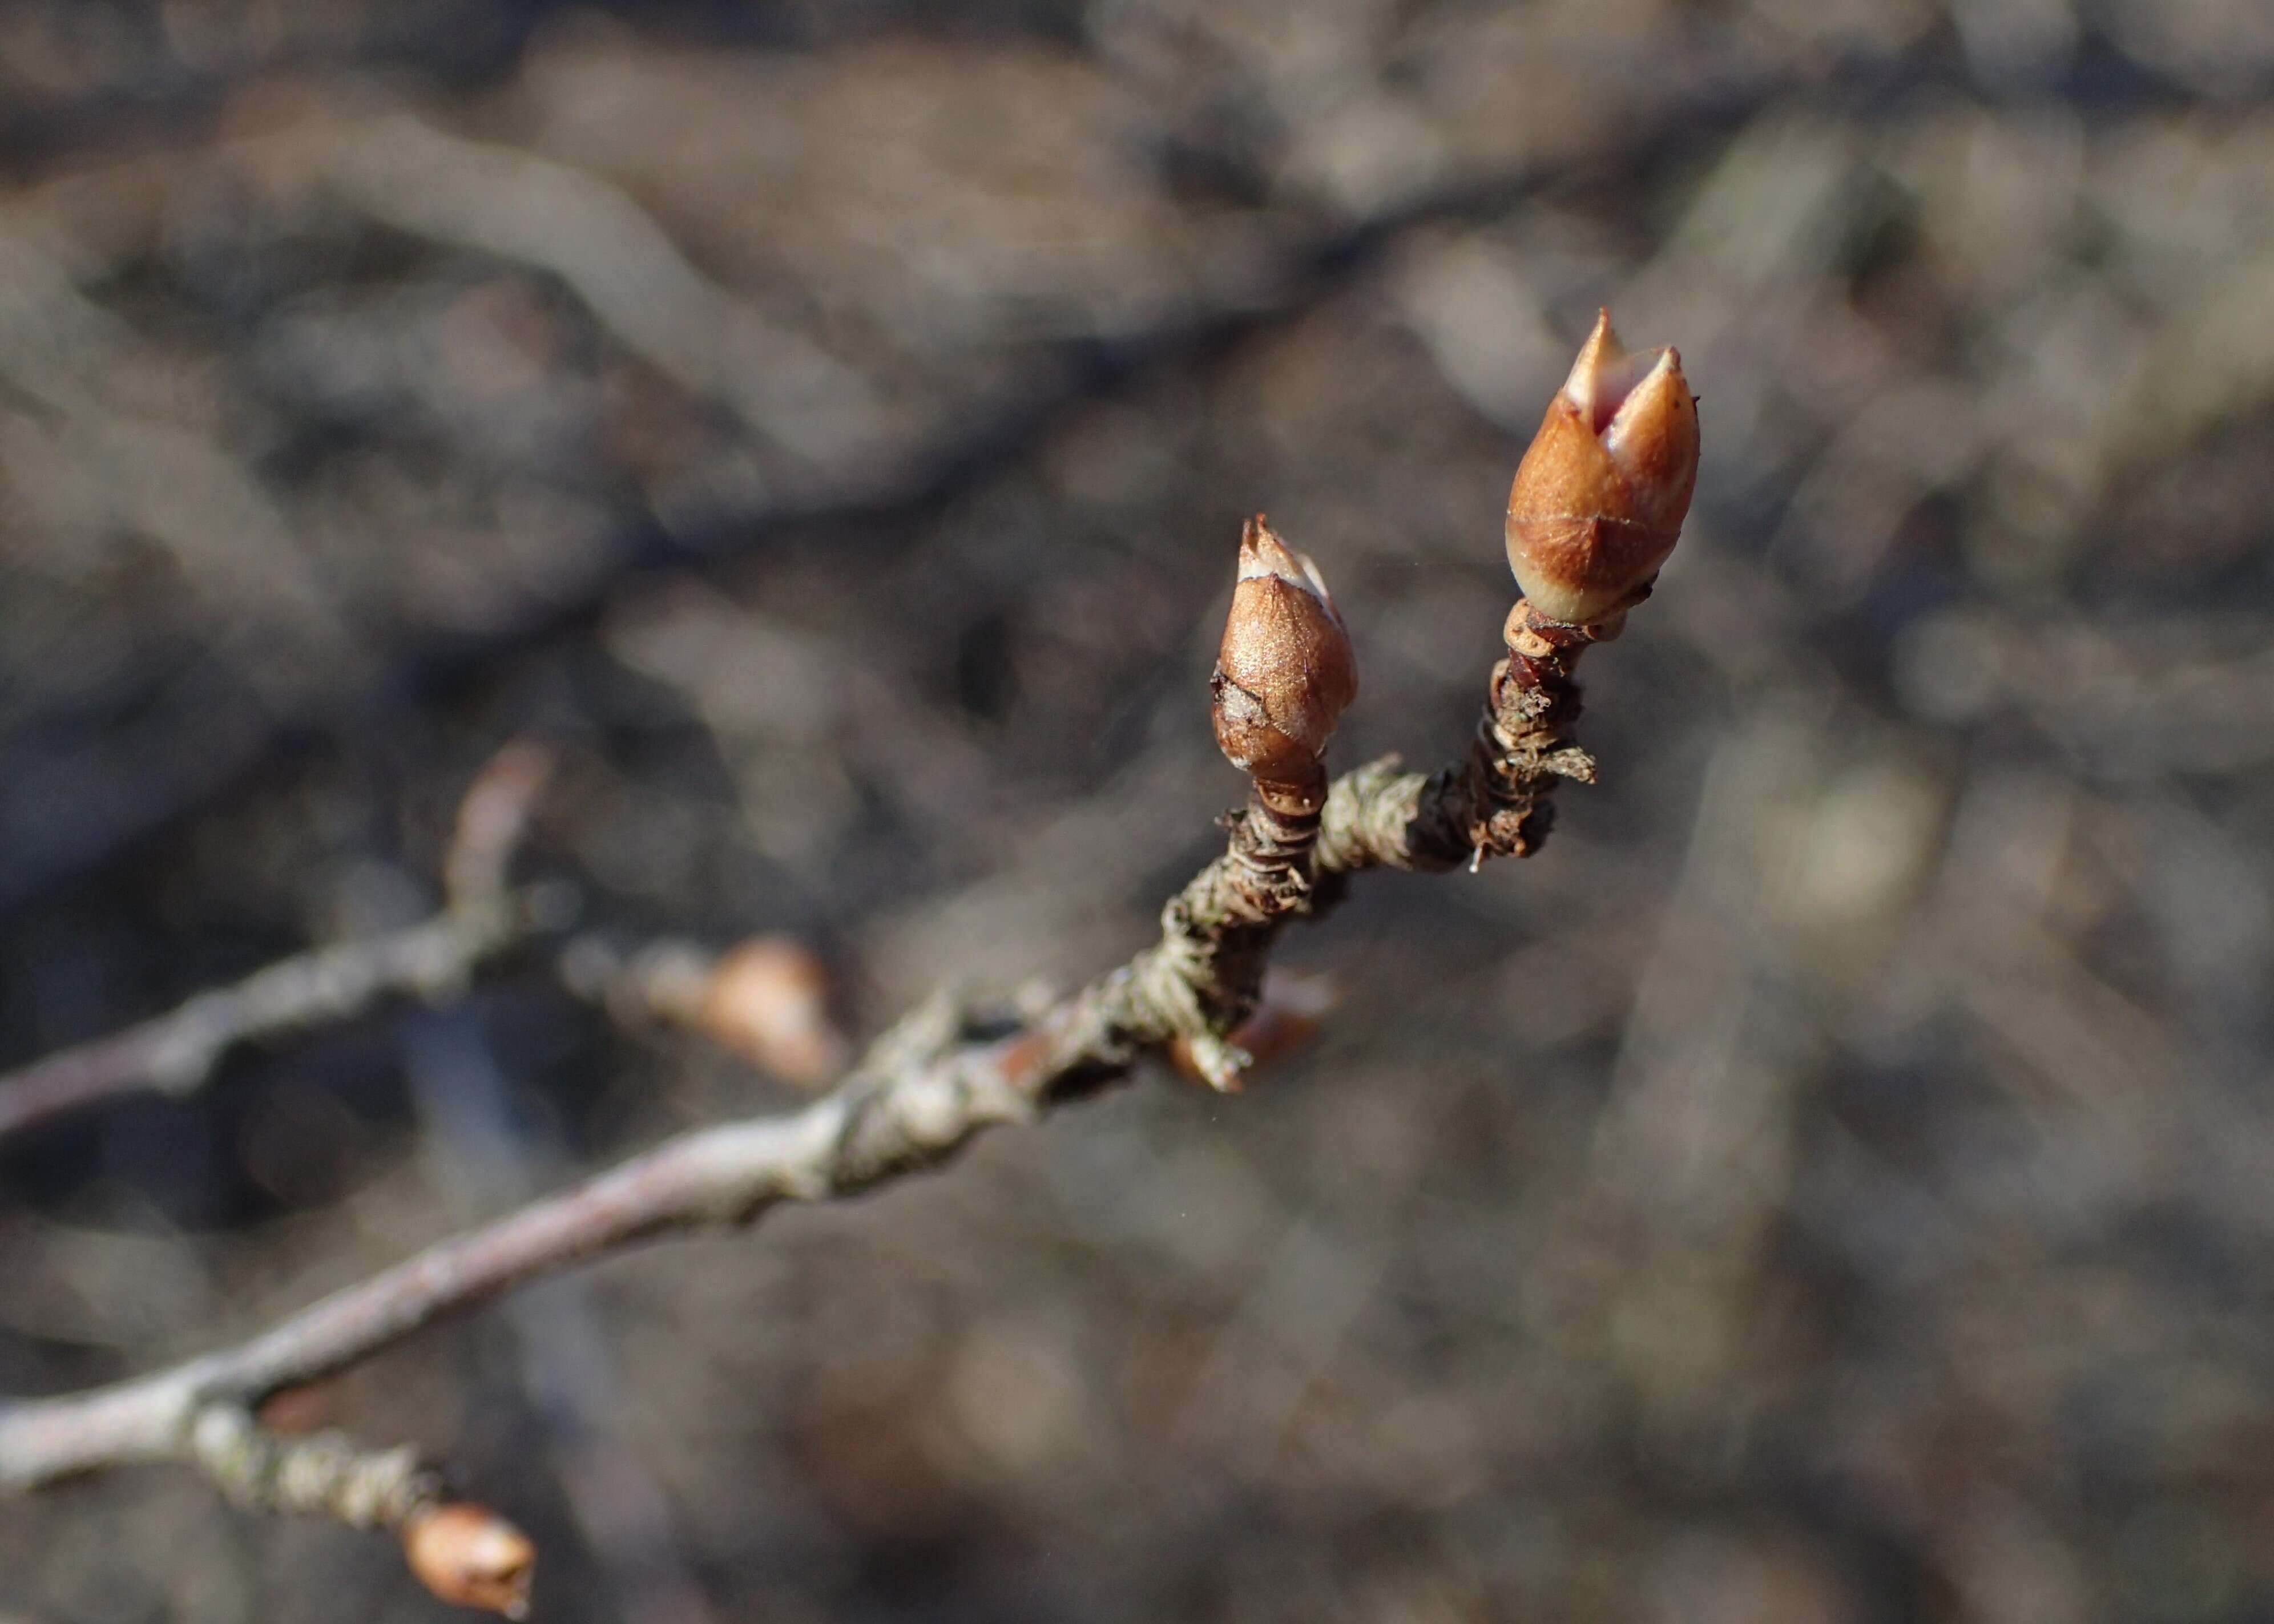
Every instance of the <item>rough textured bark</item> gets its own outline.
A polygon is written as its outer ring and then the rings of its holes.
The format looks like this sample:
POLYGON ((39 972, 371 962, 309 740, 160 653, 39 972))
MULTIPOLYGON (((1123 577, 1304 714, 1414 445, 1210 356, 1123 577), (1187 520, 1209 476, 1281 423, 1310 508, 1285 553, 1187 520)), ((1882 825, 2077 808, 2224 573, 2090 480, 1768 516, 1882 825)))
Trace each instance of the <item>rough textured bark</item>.
POLYGON ((1273 940, 1284 922, 1330 907, 1349 875, 1374 867, 1431 871, 1535 850, 1545 830, 1541 798, 1585 757, 1561 731, 1578 707, 1569 665, 1591 635, 1582 628, 1541 627, 1520 607, 1472 760, 1429 777, 1401 771, 1388 756, 1337 778, 1315 819, 1275 812, 1259 795, 1231 818, 1227 848, 1166 904, 1160 940, 1006 1037, 971 1038, 953 1011, 926 1007, 885 1035, 840 1088, 795 1114, 722 1124, 675 1138, 573 1189, 538 1201, 337 1292, 246 1342, 94 1392, 0 1405, 0 1486, 21 1491, 67 1474, 136 1459, 199 1458, 192 1442, 199 1417, 216 1405, 242 1406, 353 1363, 434 1320, 549 1270, 674 1230, 749 1224, 777 1203, 843 1196, 944 1162, 985 1127, 1029 1119, 1058 1101, 1126 1076, 1143 1052, 1184 1038, 1211 1081, 1236 1079, 1243 1060, 1224 1039, 1254 1008, 1273 940))

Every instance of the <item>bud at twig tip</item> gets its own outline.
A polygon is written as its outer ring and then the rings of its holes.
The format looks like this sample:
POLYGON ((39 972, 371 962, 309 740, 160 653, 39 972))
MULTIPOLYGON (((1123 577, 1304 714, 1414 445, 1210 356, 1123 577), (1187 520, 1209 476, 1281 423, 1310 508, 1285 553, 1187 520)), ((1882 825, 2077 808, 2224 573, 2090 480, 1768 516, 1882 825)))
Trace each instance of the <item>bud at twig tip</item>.
POLYGON ((1628 352, 1617 337, 1604 310, 1516 472, 1508 505, 1505 536, 1509 561, 1523 592, 1545 616, 1570 625, 1605 621, 1640 599, 1675 544, 1693 492, 1698 457, 1698 413, 1675 350, 1669 347, 1628 352))
POLYGON ((848 1060, 848 1046, 831 1014, 829 974, 819 957, 799 942, 787 936, 764 936, 748 939, 719 959, 702 992, 695 1019, 714 1040, 783 1080, 802 1087, 816 1088, 833 1079, 848 1060))
POLYGON ((1243 530, 1233 599, 1211 682, 1215 729, 1226 757, 1266 786, 1306 786, 1321 778, 1319 763, 1340 716, 1356 696, 1357 679, 1354 650, 1316 564, 1281 539, 1259 514, 1243 530))
POLYGON ((536 1558, 534 1545, 517 1528, 488 1508, 469 1502, 450 1502, 416 1512, 403 1528, 403 1541, 409 1567, 433 1595, 453 1605, 488 1611, 516 1620, 526 1618, 536 1558))

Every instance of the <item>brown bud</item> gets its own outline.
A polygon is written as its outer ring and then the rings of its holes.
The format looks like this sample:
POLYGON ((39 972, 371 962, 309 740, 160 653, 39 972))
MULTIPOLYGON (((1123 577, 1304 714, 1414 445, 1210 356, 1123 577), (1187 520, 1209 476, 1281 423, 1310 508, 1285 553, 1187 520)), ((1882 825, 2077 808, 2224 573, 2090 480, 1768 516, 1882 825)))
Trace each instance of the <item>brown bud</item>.
POLYGON ((536 1557, 534 1546, 518 1529, 487 1508, 470 1502, 451 1502, 417 1512, 404 1526, 403 1538, 407 1560, 415 1575, 438 1598, 453 1605, 481 1609, 516 1620, 526 1617, 536 1557))
POLYGON ((1319 764, 1338 718, 1357 695, 1355 652, 1315 563, 1281 541, 1260 514, 1247 523, 1240 543, 1238 579, 1211 685, 1216 736, 1227 758, 1265 785, 1307 785, 1321 777, 1319 764))
POLYGON ((342 1382, 337 1374, 277 1390, 261 1401, 254 1412, 259 1425, 265 1431, 287 1437, 307 1436, 335 1424, 340 1406, 342 1382))
MULTIPOLYGON (((1249 1057, 1248 1071, 1261 1070, 1306 1045, 1319 1032, 1326 1018, 1342 1000, 1341 985, 1330 975, 1274 967, 1267 969, 1254 1010, 1228 1037, 1228 1041, 1249 1057)), ((1179 1035, 1168 1045, 1168 1057, 1178 1071, 1195 1080, 1209 1081, 1189 1039, 1179 1035)))
POLYGON ((695 1016, 696 1024, 723 1046, 785 1081, 812 1088, 832 1080, 847 1059, 847 1044, 830 1016, 828 974, 818 958, 802 944, 785 936, 759 936, 745 941, 719 959, 704 988, 695 1016))
POLYGON ((1509 500, 1505 532, 1508 557, 1520 589, 1545 616, 1575 625, 1600 621, 1638 601, 1675 546, 1694 490, 1699 445, 1696 405, 1673 348, 1625 352, 1604 310, 1516 473, 1509 500))

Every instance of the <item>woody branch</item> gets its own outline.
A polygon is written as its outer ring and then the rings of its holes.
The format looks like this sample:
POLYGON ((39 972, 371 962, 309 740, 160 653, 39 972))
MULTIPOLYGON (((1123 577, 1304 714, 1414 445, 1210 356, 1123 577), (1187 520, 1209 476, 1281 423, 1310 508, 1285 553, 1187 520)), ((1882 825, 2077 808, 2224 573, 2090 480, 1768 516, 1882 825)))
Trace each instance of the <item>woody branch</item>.
POLYGON ((240 1046, 351 1019, 389 998, 448 999, 463 990, 479 967, 529 939, 545 925, 553 908, 542 892, 515 892, 507 886, 507 869, 550 771, 547 758, 532 746, 510 746, 493 758, 463 799, 445 868, 446 906, 431 918, 397 930, 328 946, 275 962, 235 985, 202 993, 165 1013, 113 1034, 64 1049, 0 1078, 0 1142, 57 1116, 139 1092, 184 1095, 206 1085, 227 1052, 240 1046))
MULTIPOLYGON (((1029 1119, 1060 1101, 1126 1075, 1143 1052, 1180 1036, 1225 1037, 1254 1008, 1246 972, 1298 904, 1256 893, 1245 819, 1228 847, 1166 905, 1162 940, 1006 1037, 972 1040, 953 1005, 924 1005, 880 1038, 842 1086, 799 1112, 721 1124, 676 1137, 576 1187, 447 1241, 325 1299, 247 1342, 153 1374, 87 1393, 0 1405, 0 1488, 21 1490, 75 1472, 135 1460, 188 1458, 196 1416, 213 1404, 245 1406, 354 1363, 449 1312, 484 1300, 550 1269, 673 1231, 749 1224, 777 1203, 839 1198, 945 1161, 984 1127, 1029 1119)), ((1399 771, 1389 756, 1336 780, 1317 820, 1314 871, 1323 878, 1380 866, 1438 871, 1466 860, 1446 838, 1472 817, 1465 769, 1428 778, 1399 771)))
MULTIPOLYGON (((563 1266, 677 1232, 749 1225, 776 1205, 847 1196, 946 1161, 987 1127, 1021 1121, 1128 1076, 1146 1052, 1178 1042, 1216 1087, 1234 1087, 1249 1061, 1236 1035, 1255 1010, 1272 945, 1284 923, 1331 908, 1352 875, 1374 868, 1439 871, 1534 852, 1547 831, 1546 799, 1562 778, 1593 779, 1593 763, 1568 735, 1579 705, 1571 667, 1586 644, 1615 636, 1670 550, 1688 503, 1697 448, 1695 409, 1672 350, 1626 356, 1602 319, 1555 402, 1510 492, 1509 558, 1525 595, 1510 614, 1475 742, 1467 757, 1431 776, 1404 772, 1388 756, 1328 781, 1320 757, 1357 684, 1349 640, 1316 566, 1254 519, 1243 538, 1234 600, 1212 687, 1219 744, 1254 780, 1247 807, 1231 817, 1226 849, 1167 902, 1157 942, 1005 1035, 977 1031, 945 999, 921 1007, 877 1040, 840 1087, 798 1112, 696 1130, 338 1291, 245 1342, 141 1377, 82 1393, 0 1403, 0 1490, 24 1492, 71 1474, 133 1462, 173 1460, 196 1465, 242 1503, 405 1528, 414 1565, 443 1511, 466 1511, 471 1550, 498 1559, 455 1589, 422 1566, 421 1577, 451 1598, 510 1612, 525 1595, 529 1553, 479 1508, 439 1507, 438 1486, 409 1454, 360 1453, 343 1440, 270 1439, 250 1418, 263 1398, 350 1365, 438 1319, 563 1266)), ((503 896, 501 866, 481 883, 503 896)))
POLYGON ((771 1073, 802 1086, 820 1086, 843 1071, 843 1042, 828 1021, 819 968, 806 951, 779 937, 755 937, 721 953, 675 937, 627 944, 594 930, 558 938, 577 906, 566 885, 510 886, 508 870, 553 768, 546 751, 520 741, 502 748, 478 774, 462 801, 444 866, 444 904, 431 917, 395 929, 322 946, 267 965, 236 984, 201 992, 161 1015, 0 1074, 0 1145, 57 1118, 139 1094, 185 1097, 209 1085, 230 1051, 356 1019, 390 1001, 446 1003, 462 995, 479 974, 551 942, 551 961, 563 987, 628 1026, 666 1023, 695 1028, 771 1073))

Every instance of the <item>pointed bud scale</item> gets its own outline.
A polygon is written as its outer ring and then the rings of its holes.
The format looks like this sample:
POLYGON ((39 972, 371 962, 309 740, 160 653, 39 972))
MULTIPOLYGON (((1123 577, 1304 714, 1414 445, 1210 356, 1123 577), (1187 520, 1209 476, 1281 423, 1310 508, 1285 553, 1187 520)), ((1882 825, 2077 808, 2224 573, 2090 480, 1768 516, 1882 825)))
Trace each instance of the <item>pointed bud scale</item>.
POLYGON ((1638 600, 1675 545, 1693 492, 1699 447, 1697 411, 1675 350, 1669 348, 1626 352, 1603 312, 1519 466, 1510 492, 1504 530, 1509 560, 1521 590, 1543 615, 1574 625, 1602 620, 1638 600))
POLYGON ((516 1527, 486 1508, 469 1502, 451 1502, 416 1513, 403 1528, 403 1539, 409 1567, 432 1593, 452 1605, 485 1610, 516 1620, 525 1617, 536 1558, 535 1547, 516 1527))
POLYGON ((1355 652, 1315 563, 1283 543, 1260 514, 1245 526, 1233 598, 1211 684, 1216 734, 1225 756, 1263 785, 1304 786, 1321 778, 1319 763, 1339 718, 1356 695, 1355 652))

